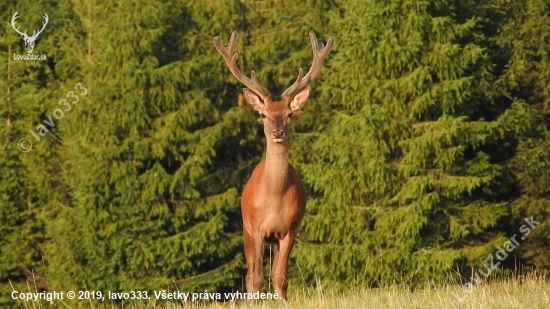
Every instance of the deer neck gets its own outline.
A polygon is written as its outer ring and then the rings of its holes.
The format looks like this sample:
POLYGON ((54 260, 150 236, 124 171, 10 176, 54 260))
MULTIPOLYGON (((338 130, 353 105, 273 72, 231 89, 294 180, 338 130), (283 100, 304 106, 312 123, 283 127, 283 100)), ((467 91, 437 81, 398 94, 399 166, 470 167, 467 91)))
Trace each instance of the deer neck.
POLYGON ((268 194, 275 194, 277 195, 285 191, 288 181, 288 170, 289 166, 288 159, 288 141, 286 140, 282 143, 276 143, 268 140, 265 163, 265 175, 264 173, 266 187, 268 194))

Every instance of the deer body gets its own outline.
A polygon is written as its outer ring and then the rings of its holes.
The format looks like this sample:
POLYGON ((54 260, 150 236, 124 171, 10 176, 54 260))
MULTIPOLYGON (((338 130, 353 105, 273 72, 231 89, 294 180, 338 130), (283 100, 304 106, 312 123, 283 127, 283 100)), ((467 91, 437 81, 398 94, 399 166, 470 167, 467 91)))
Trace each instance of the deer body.
POLYGON ((294 168, 288 162, 288 154, 286 146, 268 146, 267 159, 259 163, 245 187, 241 199, 241 209, 243 217, 249 218, 243 222, 243 231, 268 243, 276 244, 288 234, 293 235, 297 234, 303 217, 307 198, 305 188, 294 168), (279 153, 270 153, 271 147, 284 148, 275 150, 279 153))
POLYGON ((276 244, 272 272, 273 286, 282 298, 286 298, 287 279, 286 274, 286 267, 293 242, 299 230, 304 215, 307 198, 305 188, 294 168, 288 162, 287 146, 268 145, 266 159, 258 164, 244 189, 241 200, 241 210, 243 218, 243 231, 245 251, 248 272, 246 278, 246 287, 249 292, 259 291, 263 281, 263 248, 265 243, 276 244), (270 151, 272 147, 278 148, 274 152, 270 151))
POLYGON ((236 63, 237 54, 231 55, 237 33, 233 31, 228 47, 223 46, 218 37, 214 37, 214 44, 223 57, 234 76, 249 88, 243 90, 246 103, 262 116, 267 145, 266 158, 257 165, 245 187, 241 199, 241 210, 243 221, 243 240, 247 267, 246 288, 248 293, 254 293, 260 290, 264 278, 263 271, 263 253, 265 244, 275 244, 273 265, 271 270, 273 285, 280 298, 285 299, 288 285, 287 274, 287 263, 296 236, 299 230, 305 211, 307 197, 305 188, 296 171, 289 163, 288 142, 290 120, 293 112, 306 104, 310 89, 305 85, 319 74, 321 62, 332 48, 334 40, 331 36, 325 47, 317 42, 315 35, 310 32, 314 58, 310 71, 302 77, 303 72, 300 68, 296 82, 283 93, 281 101, 273 101, 268 91, 263 88, 256 79, 254 71, 252 71, 250 80, 238 70, 236 63))

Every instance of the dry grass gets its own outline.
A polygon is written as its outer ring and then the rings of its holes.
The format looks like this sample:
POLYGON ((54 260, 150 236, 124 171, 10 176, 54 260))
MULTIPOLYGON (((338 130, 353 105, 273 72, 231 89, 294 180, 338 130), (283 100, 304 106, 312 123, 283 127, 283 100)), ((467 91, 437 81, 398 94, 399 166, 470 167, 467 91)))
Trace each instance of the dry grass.
MULTIPOLYGON (((182 309, 186 308, 225 309, 236 308, 240 309, 281 308, 305 309, 338 308, 346 309, 361 308, 431 308, 435 309, 448 308, 539 308, 550 309, 550 285, 544 276, 531 276, 520 280, 516 279, 501 280, 477 285, 468 293, 461 285, 444 285, 421 289, 411 292, 408 288, 395 286, 371 289, 358 287, 347 293, 338 293, 330 287, 319 285, 315 289, 299 291, 289 291, 290 298, 287 303, 274 300, 266 300, 253 304, 243 301, 210 303, 206 304, 194 302, 161 303, 152 300, 146 301, 125 301, 121 307, 139 309, 182 309), (464 298, 461 303, 457 298, 463 298, 464 294, 464 298), (453 296, 454 292, 457 297, 453 296)), ((48 308, 90 308, 99 309, 116 308, 111 304, 93 304, 89 302, 83 302, 73 305, 58 300, 53 306, 47 303, 24 302, 20 301, 20 307, 37 309, 48 308)))

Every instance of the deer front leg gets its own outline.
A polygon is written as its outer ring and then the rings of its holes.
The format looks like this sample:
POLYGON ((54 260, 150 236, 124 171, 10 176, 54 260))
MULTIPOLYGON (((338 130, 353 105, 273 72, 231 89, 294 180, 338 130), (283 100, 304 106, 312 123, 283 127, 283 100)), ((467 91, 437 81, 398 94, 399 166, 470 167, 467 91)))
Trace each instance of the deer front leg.
POLYGON ((247 232, 246 229, 243 229, 243 238, 247 268, 246 281, 246 287, 247 293, 254 293, 260 290, 264 278, 263 271, 263 240, 259 237, 255 237, 247 232))
POLYGON ((281 239, 275 249, 274 259, 274 263, 272 269, 272 282, 276 292, 277 292, 280 299, 286 300, 287 289, 288 285, 287 272, 287 265, 289 257, 293 244, 295 236, 289 233, 282 239, 281 239))

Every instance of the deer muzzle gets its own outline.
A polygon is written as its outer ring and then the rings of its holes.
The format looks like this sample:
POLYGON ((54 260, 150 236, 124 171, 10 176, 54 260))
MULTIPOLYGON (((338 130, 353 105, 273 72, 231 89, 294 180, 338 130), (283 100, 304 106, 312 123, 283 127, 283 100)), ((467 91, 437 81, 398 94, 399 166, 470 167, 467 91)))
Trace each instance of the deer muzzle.
POLYGON ((284 136, 285 131, 283 130, 273 130, 272 135, 272 139, 274 142, 281 143, 284 141, 284 136))

